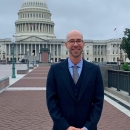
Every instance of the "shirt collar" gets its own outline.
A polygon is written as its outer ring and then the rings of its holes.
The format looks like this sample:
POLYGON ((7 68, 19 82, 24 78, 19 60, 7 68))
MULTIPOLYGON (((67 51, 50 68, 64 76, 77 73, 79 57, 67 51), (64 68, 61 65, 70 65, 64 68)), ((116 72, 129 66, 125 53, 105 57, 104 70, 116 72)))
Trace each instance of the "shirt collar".
MULTIPOLYGON (((74 67, 74 65, 70 59, 69 57, 68 59, 68 66, 70 69, 73 65, 74 67)), ((83 64, 83 59, 81 59, 79 63, 75 65, 78 66, 80 68, 82 68, 83 64)))

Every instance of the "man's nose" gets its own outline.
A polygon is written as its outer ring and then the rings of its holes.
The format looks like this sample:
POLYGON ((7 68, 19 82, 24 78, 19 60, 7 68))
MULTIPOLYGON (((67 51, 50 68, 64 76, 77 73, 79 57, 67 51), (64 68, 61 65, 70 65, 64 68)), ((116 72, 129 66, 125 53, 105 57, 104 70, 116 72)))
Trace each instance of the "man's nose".
POLYGON ((78 46, 78 43, 75 41, 73 45, 74 46, 78 46))

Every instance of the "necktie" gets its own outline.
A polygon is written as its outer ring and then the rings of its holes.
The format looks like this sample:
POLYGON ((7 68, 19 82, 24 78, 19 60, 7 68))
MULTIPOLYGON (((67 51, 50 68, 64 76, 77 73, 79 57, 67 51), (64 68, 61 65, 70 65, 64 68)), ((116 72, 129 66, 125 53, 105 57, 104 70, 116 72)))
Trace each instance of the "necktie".
POLYGON ((73 67, 73 78, 75 85, 77 82, 79 77, 77 69, 77 66, 75 64, 73 67))

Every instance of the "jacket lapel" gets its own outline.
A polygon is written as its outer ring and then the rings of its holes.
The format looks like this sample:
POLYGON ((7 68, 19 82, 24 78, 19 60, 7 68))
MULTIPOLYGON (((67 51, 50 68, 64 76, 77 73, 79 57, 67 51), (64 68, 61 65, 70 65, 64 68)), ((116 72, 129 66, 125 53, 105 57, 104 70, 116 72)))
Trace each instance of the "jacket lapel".
POLYGON ((68 68, 68 59, 66 59, 66 60, 62 62, 59 70, 60 75, 65 85, 65 86, 67 89, 72 98, 75 100, 73 89, 72 89, 70 80, 70 76, 68 68))
POLYGON ((83 75, 82 77, 83 77, 80 90, 78 98, 78 102, 80 100, 86 88, 88 83, 91 76, 91 72, 92 74, 91 69, 91 65, 84 60, 83 61, 83 67, 82 71, 83 75))

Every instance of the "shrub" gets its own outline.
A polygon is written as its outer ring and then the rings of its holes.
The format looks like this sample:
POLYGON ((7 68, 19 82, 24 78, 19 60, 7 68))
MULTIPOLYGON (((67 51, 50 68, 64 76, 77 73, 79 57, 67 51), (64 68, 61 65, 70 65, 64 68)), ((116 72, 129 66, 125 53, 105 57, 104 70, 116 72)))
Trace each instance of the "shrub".
POLYGON ((122 66, 122 70, 126 71, 130 71, 130 69, 128 63, 125 62, 122 66))

